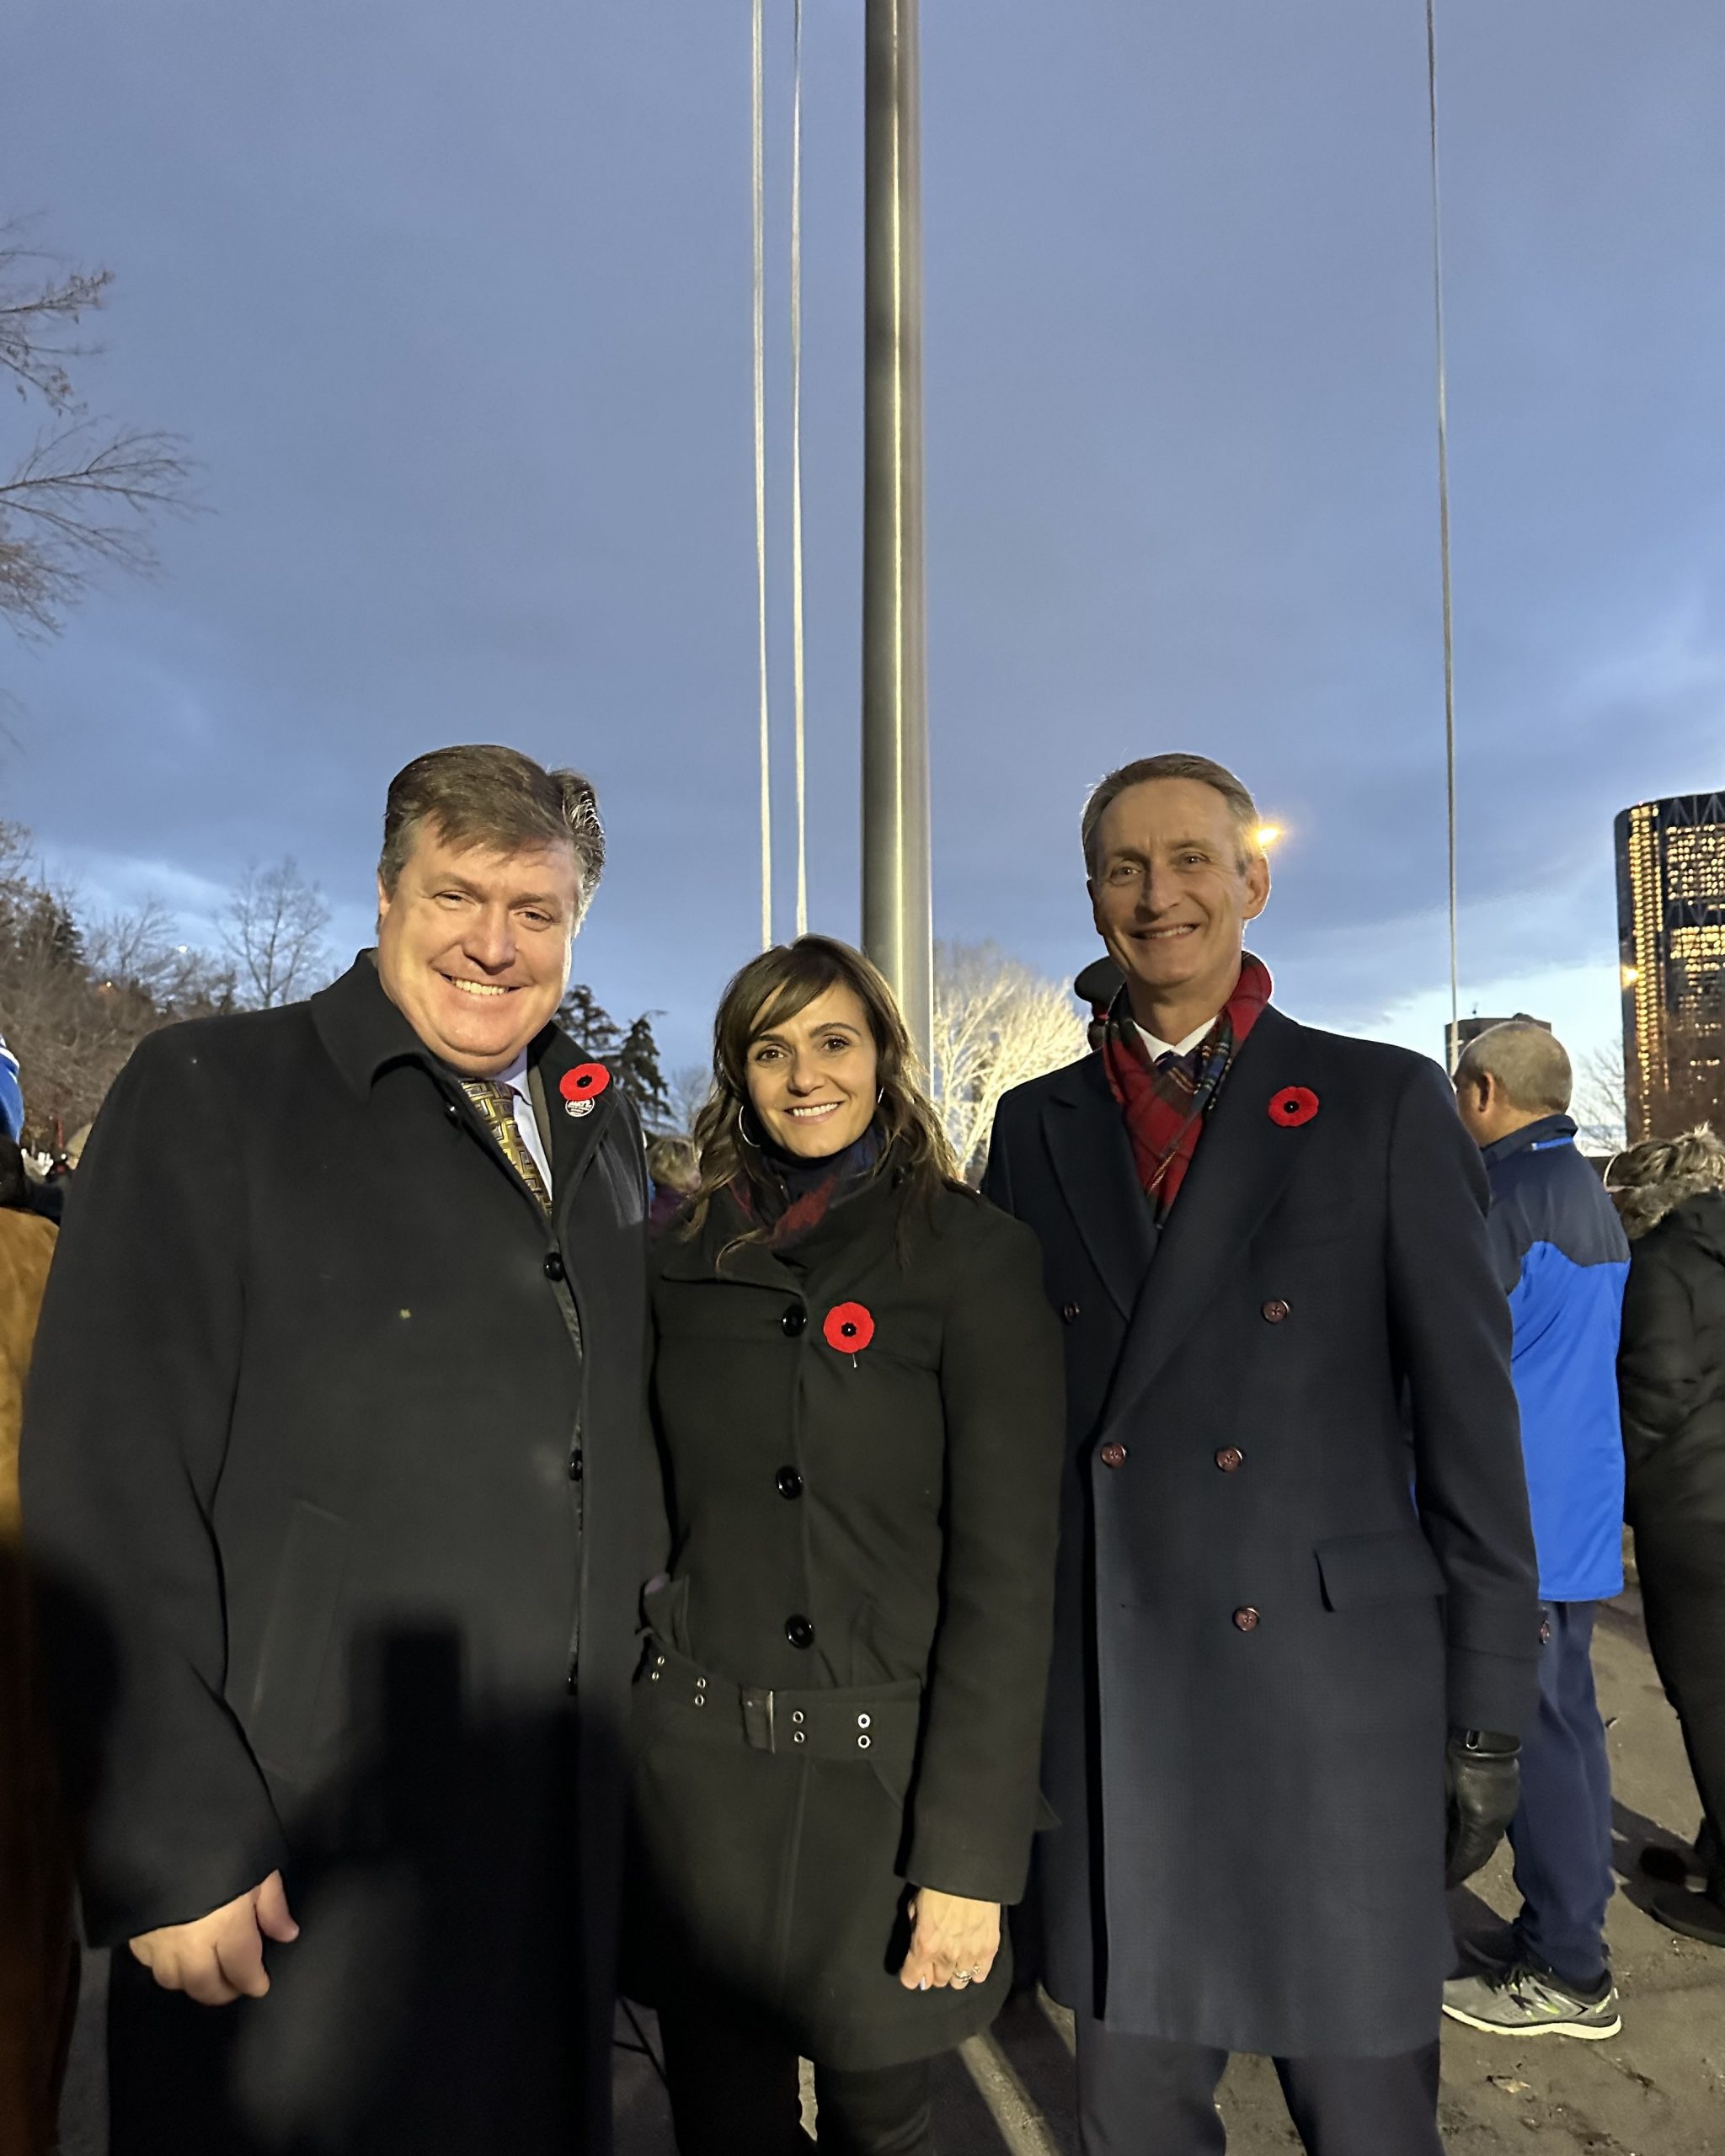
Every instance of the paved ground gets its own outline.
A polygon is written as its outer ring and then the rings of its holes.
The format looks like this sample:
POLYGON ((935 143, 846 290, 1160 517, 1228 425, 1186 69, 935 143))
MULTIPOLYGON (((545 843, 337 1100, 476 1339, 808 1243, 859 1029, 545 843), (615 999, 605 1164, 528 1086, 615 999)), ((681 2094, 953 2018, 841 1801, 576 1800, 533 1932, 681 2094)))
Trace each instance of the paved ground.
MULTIPOLYGON (((1602 1614, 1594 1657, 1603 1709, 1610 1721, 1621 1883, 1610 1920, 1626 2024, 1621 2038, 1597 2045, 1549 2037, 1528 2043, 1497 2040, 1445 2025, 1443 2125, 1454 2156, 1725 2156, 1725 1954, 1675 1937, 1644 1914, 1633 1856, 1647 1838, 1675 1841, 1694 1829, 1696 1802, 1675 1726, 1651 1668, 1634 1589, 1602 1614)), ((940 2064, 941 2156, 1076 2156, 1069 2053, 1059 2011, 1026 2000, 1004 2015, 993 2037, 940 2064)), ((1271 2072, 1263 2061, 1239 2060, 1221 2092, 1233 2156, 1280 2156, 1297 2147, 1271 2072)), ((670 2156, 672 2144, 657 2076, 646 2057, 618 2051, 619 2156, 670 2156)), ((65 2116, 67 2156, 104 2156, 102 2096, 94 2040, 101 1971, 93 1976, 65 2116)), ((1457 1897, 1456 1919, 1464 1929, 1510 1914, 1514 1906, 1506 1858, 1501 1853, 1472 1891, 1457 1897)))

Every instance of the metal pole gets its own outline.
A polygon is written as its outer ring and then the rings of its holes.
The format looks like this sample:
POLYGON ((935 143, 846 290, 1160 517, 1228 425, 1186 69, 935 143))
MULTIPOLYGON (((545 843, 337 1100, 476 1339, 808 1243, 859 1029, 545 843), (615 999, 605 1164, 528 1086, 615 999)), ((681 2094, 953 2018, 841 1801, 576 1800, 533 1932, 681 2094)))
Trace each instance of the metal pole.
POLYGON ((921 344, 921 272, 917 0, 867 0, 864 514, 862 659, 862 930, 864 947, 895 988, 918 1053, 927 1061, 932 1022, 931 864, 926 675, 921 344))

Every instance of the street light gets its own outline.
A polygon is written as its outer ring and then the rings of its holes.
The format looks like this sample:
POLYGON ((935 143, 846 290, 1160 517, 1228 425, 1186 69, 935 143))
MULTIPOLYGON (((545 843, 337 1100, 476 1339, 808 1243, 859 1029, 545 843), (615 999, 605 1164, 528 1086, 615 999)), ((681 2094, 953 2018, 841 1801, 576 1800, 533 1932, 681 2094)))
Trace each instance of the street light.
POLYGON ((1283 827, 1273 823, 1265 823, 1258 826, 1253 834, 1254 841, 1260 852, 1267 854, 1278 843, 1284 835, 1283 827))

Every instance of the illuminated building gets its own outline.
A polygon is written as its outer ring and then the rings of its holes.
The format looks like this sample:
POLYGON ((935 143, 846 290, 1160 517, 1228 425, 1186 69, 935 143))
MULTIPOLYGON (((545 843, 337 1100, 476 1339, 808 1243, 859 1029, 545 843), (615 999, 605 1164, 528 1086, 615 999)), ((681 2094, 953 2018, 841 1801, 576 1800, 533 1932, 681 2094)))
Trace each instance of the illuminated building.
POLYGON ((1627 1128, 1630 1142, 1674 1134, 1705 1119, 1725 1132, 1725 793, 1715 792, 1642 803, 1619 814, 1615 823, 1627 1128))

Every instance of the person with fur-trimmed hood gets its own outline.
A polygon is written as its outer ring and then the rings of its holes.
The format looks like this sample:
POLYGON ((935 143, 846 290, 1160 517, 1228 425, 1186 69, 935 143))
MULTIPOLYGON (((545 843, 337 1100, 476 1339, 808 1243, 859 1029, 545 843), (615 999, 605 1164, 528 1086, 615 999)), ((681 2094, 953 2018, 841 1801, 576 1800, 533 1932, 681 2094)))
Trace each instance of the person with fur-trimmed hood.
POLYGON ((1725 1142, 1706 1124, 1674 1139, 1652 1139, 1619 1157, 1610 1176, 1632 1248, 1618 1371, 1626 1471, 1626 1514, 1632 1529, 1648 1632, 1660 1678, 1680 1723, 1705 1814, 1692 1863, 1663 1847, 1642 1851, 1642 1869, 1667 1882, 1652 1902, 1652 1913, 1674 1930, 1725 1947, 1725 1142))

